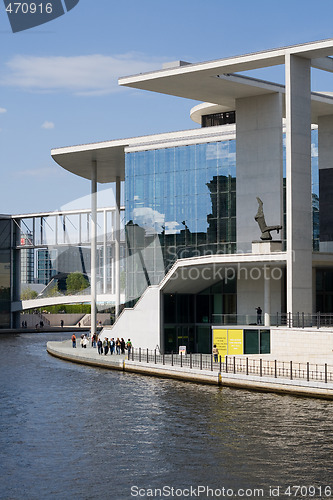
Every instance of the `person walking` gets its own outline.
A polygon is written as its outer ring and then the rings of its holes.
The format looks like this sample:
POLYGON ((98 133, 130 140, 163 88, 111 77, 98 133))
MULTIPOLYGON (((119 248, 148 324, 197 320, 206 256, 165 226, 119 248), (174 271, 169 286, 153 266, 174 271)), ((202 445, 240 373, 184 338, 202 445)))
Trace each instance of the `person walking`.
POLYGON ((110 354, 113 355, 115 348, 115 343, 114 338, 111 338, 110 343, 110 354))
POLYGON ((76 338, 75 334, 73 334, 71 339, 72 341, 72 347, 75 348, 76 348, 76 338))
POLYGON ((131 340, 129 338, 126 344, 126 346, 128 353, 128 357, 129 357, 131 352, 132 346, 131 340))
POLYGON ((120 353, 120 347, 121 349, 120 345, 120 341, 119 338, 117 338, 116 343, 116 352, 118 356, 120 353))
POLYGON ((107 355, 109 350, 109 345, 108 338, 105 338, 103 342, 104 351, 104 355, 107 355))
POLYGON ((101 339, 98 339, 97 343, 98 353, 99 354, 101 355, 103 352, 103 344, 101 339))
POLYGON ((121 338, 120 342, 121 354, 125 354, 125 342, 123 338, 121 338))

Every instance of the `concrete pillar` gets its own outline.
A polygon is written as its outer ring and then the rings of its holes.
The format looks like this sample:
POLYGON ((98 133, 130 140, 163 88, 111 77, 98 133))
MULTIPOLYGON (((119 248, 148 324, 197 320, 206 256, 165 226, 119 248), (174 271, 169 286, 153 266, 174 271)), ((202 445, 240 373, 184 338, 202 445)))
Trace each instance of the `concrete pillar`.
POLYGON ((115 282, 115 319, 117 319, 119 315, 120 305, 120 196, 121 188, 120 177, 116 177, 116 210, 115 219, 116 223, 115 224, 115 264, 114 266, 115 270, 114 274, 115 282))
MULTIPOLYGON (((254 218, 258 208, 257 195, 263 202, 264 213, 267 225, 282 225, 283 203, 283 159, 282 136, 282 95, 278 93, 238 99, 236 101, 236 125, 237 135, 236 142, 237 176, 236 204, 237 210, 237 252, 251 252, 252 241, 260 239, 261 232, 254 218)), ((272 233, 273 239, 281 239, 281 234, 272 233)))
POLYGON ((320 215, 320 237, 319 250, 325 252, 333 252, 333 199, 332 195, 333 187, 333 115, 320 116, 318 122, 318 126, 319 180, 320 215))
POLYGON ((97 176, 97 162, 93 160, 91 168, 91 335, 96 334, 97 317, 96 294, 97 289, 96 284, 97 244, 97 176))
POLYGON ((295 313, 300 312, 312 313, 312 208, 311 185, 311 73, 310 60, 287 54, 285 63, 286 91, 286 200, 287 222, 287 312, 295 313))
POLYGON ((103 230, 103 293, 106 294, 107 292, 107 214, 106 210, 104 210, 103 215, 103 221, 104 225, 103 230))
POLYGON ((264 281, 264 325, 266 326, 270 326, 271 306, 271 283, 270 266, 265 266, 264 281))

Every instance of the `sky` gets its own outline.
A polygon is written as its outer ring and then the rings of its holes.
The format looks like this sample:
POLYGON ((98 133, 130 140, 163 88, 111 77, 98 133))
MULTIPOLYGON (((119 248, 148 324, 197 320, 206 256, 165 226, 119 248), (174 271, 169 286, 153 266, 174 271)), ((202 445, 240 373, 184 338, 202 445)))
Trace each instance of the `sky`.
MULTIPOLYGON (((3 1, 0 1, 0 213, 7 214, 37 213, 61 209, 86 208, 89 204, 90 182, 65 171, 53 161, 49 151, 54 148, 199 127, 189 117, 190 109, 198 102, 118 86, 117 78, 147 71, 160 69, 163 63, 177 60, 200 62, 333 37, 333 0, 281 0, 274 2, 267 0, 223 0, 124 0, 120 2, 109 0, 79 0, 78 5, 61 17, 40 26, 16 33, 12 32, 3 1)), ((312 70, 312 90, 333 91, 333 74, 312 70)), ((250 73, 253 76, 284 83, 283 69, 278 67, 250 73)), ((99 185, 98 206, 113 206, 113 185, 99 185)))

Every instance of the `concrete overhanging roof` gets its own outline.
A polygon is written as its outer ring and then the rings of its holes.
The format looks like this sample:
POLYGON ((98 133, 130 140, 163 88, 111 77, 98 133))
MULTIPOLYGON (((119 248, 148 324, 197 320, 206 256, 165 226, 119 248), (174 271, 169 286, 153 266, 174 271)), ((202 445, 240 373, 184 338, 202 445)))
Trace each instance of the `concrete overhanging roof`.
POLYGON ((333 54, 333 39, 320 41, 270 50, 207 62, 186 64, 173 68, 167 68, 152 72, 120 78, 119 85, 126 86, 186 98, 223 105, 227 105, 227 98, 234 99, 247 96, 258 95, 274 91, 269 89, 266 82, 252 86, 246 81, 244 87, 240 81, 237 85, 229 79, 230 73, 237 73, 267 67, 284 64, 288 54, 295 55, 311 60, 311 66, 333 72, 333 61, 329 56, 333 54))
POLYGON ((118 176, 123 181, 125 177, 125 168, 124 170, 125 157, 124 148, 129 145, 130 141, 128 138, 127 140, 120 140, 108 141, 97 143, 60 148, 51 150, 51 155, 56 162, 63 168, 72 173, 90 180, 92 172, 92 166, 93 162, 97 162, 97 182, 101 183, 114 182, 118 176))
MULTIPOLYGON (((220 105, 229 110, 235 109, 235 100, 239 98, 279 92, 284 94, 286 88, 282 85, 230 73, 283 64, 287 53, 310 59, 312 66, 333 72, 333 59, 327 56, 333 54, 333 39, 271 50, 209 62, 194 64, 189 64, 144 74, 119 79, 120 85, 143 89, 220 105)), ((91 179, 92 163, 97 161, 97 183, 115 182, 117 177, 124 181, 125 176, 125 147, 149 142, 149 137, 116 140, 56 149, 51 150, 52 158, 63 168, 86 179, 91 179)), ((317 123, 318 117, 323 115, 333 114, 333 97, 326 94, 312 93, 312 123, 317 123)))
POLYGON ((177 260, 170 270, 163 279, 159 286, 160 290, 164 293, 184 293, 195 294, 220 281, 231 279, 231 276, 237 276, 237 272, 244 273, 248 270, 249 273, 253 266, 260 268, 266 266, 282 268, 286 266, 287 257, 286 252, 273 252, 269 254, 226 254, 197 257, 177 260))

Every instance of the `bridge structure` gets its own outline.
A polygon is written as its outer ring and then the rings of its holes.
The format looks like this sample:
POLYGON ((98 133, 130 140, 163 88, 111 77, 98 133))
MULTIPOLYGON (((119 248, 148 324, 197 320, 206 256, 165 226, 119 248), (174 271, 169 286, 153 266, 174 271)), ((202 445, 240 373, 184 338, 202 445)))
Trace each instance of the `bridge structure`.
POLYGON ((119 310, 120 303, 125 300, 120 290, 120 274, 125 264, 125 243, 123 221, 124 207, 115 207, 95 208, 93 221, 91 208, 76 210, 62 210, 51 212, 11 215, 11 259, 13 272, 11 278, 11 312, 15 323, 19 324, 19 313, 27 310, 44 308, 52 305, 87 303, 92 304, 94 312, 104 305, 119 310), (66 287, 66 277, 73 272, 80 272, 90 284, 83 292, 70 293, 61 287, 66 287))
MULTIPOLYGON (((33 309, 37 309, 44 308, 49 306, 60 305, 90 303, 91 301, 91 295, 79 294, 77 295, 65 295, 53 297, 47 297, 25 300, 16 301, 12 302, 12 312, 21 312, 33 309)), ((97 294, 97 304, 108 304, 108 306, 115 306, 116 297, 115 294, 97 294)), ((124 301, 124 296, 125 295, 121 294, 121 301, 124 301)))

